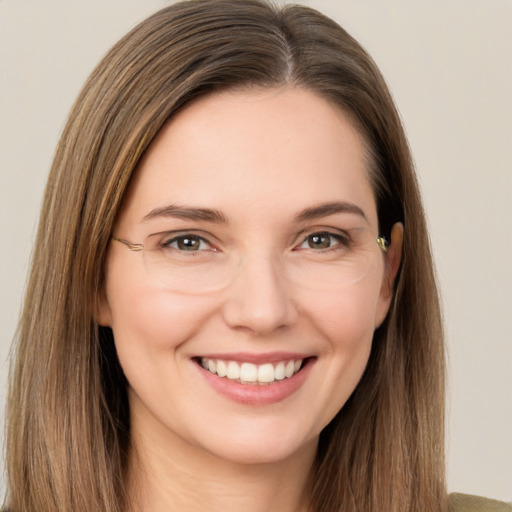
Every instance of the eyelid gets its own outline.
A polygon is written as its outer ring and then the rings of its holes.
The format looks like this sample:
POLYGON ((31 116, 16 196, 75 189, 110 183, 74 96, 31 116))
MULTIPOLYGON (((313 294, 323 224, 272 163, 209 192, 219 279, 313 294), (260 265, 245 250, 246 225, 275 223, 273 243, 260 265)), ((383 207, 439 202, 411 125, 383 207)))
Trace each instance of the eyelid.
POLYGON ((352 238, 350 232, 359 230, 361 228, 357 227, 343 228, 331 226, 315 226, 306 228, 299 231, 297 235, 297 239, 302 239, 303 240, 309 236, 316 234, 322 233, 326 233, 334 236, 338 236, 343 237, 348 239, 352 238))
POLYGON ((181 249, 178 247, 172 247, 173 244, 177 243, 181 240, 195 240, 199 242, 199 246, 197 249, 198 252, 202 250, 210 250, 216 251, 216 248, 205 238, 201 236, 193 234, 187 234, 181 235, 174 236, 168 239, 164 239, 164 241, 160 244, 164 248, 171 248, 179 250, 181 249), (206 245, 206 248, 201 248, 202 244, 206 245))
POLYGON ((150 234, 147 239, 159 237, 159 242, 155 244, 155 248, 161 248, 164 243, 169 243, 174 240, 182 237, 186 237, 187 235, 199 238, 206 243, 213 249, 218 250, 218 246, 220 245, 220 241, 212 234, 201 229, 178 229, 174 230, 162 231, 150 234))
POLYGON ((316 252, 328 251, 335 248, 339 245, 346 246, 353 240, 347 230, 343 230, 338 228, 315 227, 315 228, 301 231, 298 236, 299 240, 294 245, 293 250, 300 250, 302 245, 312 236, 318 234, 322 234, 336 239, 339 243, 324 249, 316 250, 316 252))

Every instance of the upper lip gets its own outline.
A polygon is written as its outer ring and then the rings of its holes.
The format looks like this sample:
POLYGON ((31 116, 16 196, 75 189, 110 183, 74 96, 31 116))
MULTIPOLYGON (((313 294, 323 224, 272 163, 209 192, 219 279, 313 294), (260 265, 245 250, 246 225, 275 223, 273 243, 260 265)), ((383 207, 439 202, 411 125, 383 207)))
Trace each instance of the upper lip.
POLYGON ((241 363, 246 362, 255 364, 274 363, 284 361, 305 359, 312 356, 311 354, 307 354, 295 352, 286 352, 255 353, 244 352, 228 353, 208 353, 197 356, 197 358, 203 358, 239 362, 241 363))

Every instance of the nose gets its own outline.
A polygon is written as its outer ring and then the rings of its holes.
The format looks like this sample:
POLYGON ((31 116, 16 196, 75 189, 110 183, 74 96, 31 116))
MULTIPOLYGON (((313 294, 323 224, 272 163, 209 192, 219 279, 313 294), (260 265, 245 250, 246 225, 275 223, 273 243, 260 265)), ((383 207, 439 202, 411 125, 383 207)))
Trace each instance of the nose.
POLYGON ((298 319, 298 312, 295 304, 291 299, 291 289, 279 267, 270 257, 253 255, 252 257, 241 262, 236 276, 227 290, 227 297, 223 307, 223 314, 225 322, 232 328, 246 331, 258 336, 265 336, 280 328, 292 325, 298 319))

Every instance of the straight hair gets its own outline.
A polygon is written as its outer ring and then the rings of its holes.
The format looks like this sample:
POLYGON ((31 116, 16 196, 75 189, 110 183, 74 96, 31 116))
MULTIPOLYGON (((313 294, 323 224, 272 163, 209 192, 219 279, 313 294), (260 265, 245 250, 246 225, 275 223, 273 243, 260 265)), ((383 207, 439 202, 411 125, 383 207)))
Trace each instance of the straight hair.
POLYGON ((58 145, 45 192, 23 310, 16 335, 7 408, 7 435, 8 507, 11 512, 122 512, 126 505, 124 475, 131 442, 127 383, 116 355, 112 331, 96 323, 98 297, 104 283, 104 267, 113 227, 127 186, 144 153, 165 123, 197 98, 227 90, 289 86, 308 89, 347 114, 365 142, 368 158, 368 175, 376 197, 380 231, 388 235, 394 222, 403 222, 405 228, 402 262, 390 311, 384 323, 375 331, 371 354, 364 374, 349 400, 321 434, 308 495, 314 512, 418 512, 447 510, 444 465, 444 350, 440 306, 424 212, 405 133, 387 86, 372 59, 352 37, 332 20, 310 8, 298 6, 278 7, 259 0, 191 0, 170 5, 141 23, 114 46, 92 73, 74 105, 58 145))

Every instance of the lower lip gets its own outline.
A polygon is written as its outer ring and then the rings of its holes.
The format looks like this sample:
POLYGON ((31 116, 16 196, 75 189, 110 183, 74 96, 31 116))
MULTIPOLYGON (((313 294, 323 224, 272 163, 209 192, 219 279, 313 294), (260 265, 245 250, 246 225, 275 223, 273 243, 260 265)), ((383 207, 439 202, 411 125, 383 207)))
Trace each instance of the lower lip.
POLYGON ((276 380, 269 384, 262 385, 256 384, 243 384, 214 374, 196 364, 199 371, 214 390, 225 397, 233 401, 246 405, 268 405, 280 402, 284 400, 296 392, 302 386, 314 363, 314 359, 306 359, 305 364, 302 369, 293 376, 282 380, 276 380))

